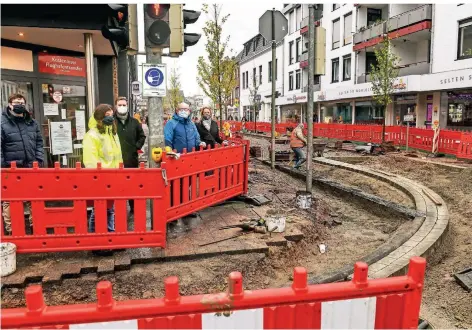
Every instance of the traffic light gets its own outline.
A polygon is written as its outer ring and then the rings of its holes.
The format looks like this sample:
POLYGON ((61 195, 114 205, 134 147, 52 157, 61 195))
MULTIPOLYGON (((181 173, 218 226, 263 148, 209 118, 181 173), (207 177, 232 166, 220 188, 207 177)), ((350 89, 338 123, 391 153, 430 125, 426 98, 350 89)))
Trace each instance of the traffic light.
POLYGON ((129 50, 138 51, 137 11, 137 5, 131 4, 128 5, 108 4, 108 22, 102 26, 102 35, 111 42, 116 44, 120 50, 126 49, 129 50))
POLYGON ((170 8, 169 15, 169 24, 171 29, 170 46, 170 56, 178 56, 186 51, 187 47, 195 45, 199 40, 201 38, 201 34, 191 33, 185 33, 185 29, 188 24, 192 24, 196 22, 201 15, 200 11, 189 10, 183 9, 183 5, 179 4, 172 4, 170 8))
POLYGON ((169 47, 169 37, 171 34, 171 30, 169 26, 169 10, 171 6, 170 4, 144 4, 145 15, 147 15, 147 19, 145 20, 145 24, 146 46, 153 48, 164 48, 169 47))

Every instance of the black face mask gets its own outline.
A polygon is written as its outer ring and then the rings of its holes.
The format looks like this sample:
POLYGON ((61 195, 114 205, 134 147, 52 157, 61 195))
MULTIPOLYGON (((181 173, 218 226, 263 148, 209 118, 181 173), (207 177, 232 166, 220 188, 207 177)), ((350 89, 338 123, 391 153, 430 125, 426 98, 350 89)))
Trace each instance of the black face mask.
POLYGON ((103 120, 102 121, 104 125, 108 126, 112 125, 114 121, 114 117, 112 116, 105 116, 103 120))
POLYGON ((203 115, 203 118, 206 120, 210 119, 212 117, 209 115, 203 115))
POLYGON ((25 105, 13 105, 13 109, 12 109, 15 114, 24 114, 22 113, 26 112, 26 108, 25 105))

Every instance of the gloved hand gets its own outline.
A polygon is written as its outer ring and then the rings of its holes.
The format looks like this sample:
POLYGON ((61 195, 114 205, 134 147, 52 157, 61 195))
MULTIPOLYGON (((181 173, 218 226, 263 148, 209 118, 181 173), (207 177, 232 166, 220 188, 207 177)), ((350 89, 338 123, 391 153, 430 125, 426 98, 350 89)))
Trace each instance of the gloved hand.
POLYGON ((206 143, 205 142, 201 142, 199 145, 200 147, 205 148, 206 148, 206 143))

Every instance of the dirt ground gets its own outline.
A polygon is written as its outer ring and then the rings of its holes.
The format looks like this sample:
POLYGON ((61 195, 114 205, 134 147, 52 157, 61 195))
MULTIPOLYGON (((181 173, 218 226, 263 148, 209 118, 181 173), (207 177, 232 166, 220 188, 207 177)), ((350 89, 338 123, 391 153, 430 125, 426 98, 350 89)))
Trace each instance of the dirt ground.
MULTIPOLYGON (((304 211, 295 208, 295 191, 304 189, 304 183, 278 171, 271 172, 268 167, 252 162, 250 169, 250 194, 263 193, 274 202, 263 207, 253 208, 262 216, 279 214, 287 217, 287 226, 295 226, 304 233, 305 237, 300 243, 290 243, 285 247, 271 247, 269 255, 255 254, 232 256, 223 256, 192 261, 166 262, 132 266, 131 270, 118 272, 98 278, 96 274, 89 274, 77 279, 66 279, 59 285, 47 285, 43 287, 46 302, 50 305, 91 302, 95 301, 95 286, 98 281, 106 279, 113 283, 114 297, 118 300, 159 297, 163 296, 163 281, 165 277, 175 275, 179 277, 181 285, 181 294, 186 295, 225 291, 227 275, 232 271, 240 271, 244 277, 244 288, 255 289, 284 286, 290 284, 293 266, 305 266, 311 274, 318 275, 353 263, 385 242, 393 232, 401 226, 409 226, 409 220, 380 211, 366 211, 365 205, 314 190, 315 203, 312 210, 304 211), (327 246, 327 251, 321 255, 318 245, 323 243, 327 246), (342 224, 331 227, 334 218, 342 224)), ((7 288, 2 290, 2 308, 24 306, 23 289, 7 288)))

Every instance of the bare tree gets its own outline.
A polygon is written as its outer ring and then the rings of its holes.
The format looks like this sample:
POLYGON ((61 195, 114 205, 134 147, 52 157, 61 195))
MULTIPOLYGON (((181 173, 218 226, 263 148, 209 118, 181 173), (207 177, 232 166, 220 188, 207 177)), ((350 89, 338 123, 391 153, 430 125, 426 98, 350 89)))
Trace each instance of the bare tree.
POLYGON ((253 111, 254 117, 253 116, 254 124, 254 132, 256 132, 256 116, 257 118, 256 112, 259 108, 260 103, 260 99, 258 97, 258 92, 260 84, 257 83, 257 77, 253 74, 251 78, 252 78, 252 87, 250 84, 249 89, 250 93, 248 97, 249 98, 249 102, 253 111))

